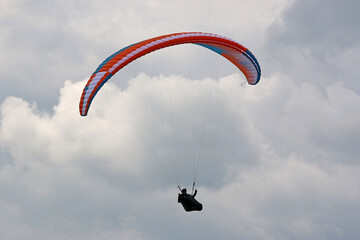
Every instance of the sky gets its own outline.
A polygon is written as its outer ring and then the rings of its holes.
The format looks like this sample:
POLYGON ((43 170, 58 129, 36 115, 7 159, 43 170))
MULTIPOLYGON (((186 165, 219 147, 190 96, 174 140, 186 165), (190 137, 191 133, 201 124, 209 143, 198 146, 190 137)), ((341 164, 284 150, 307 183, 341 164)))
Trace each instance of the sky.
POLYGON ((357 70, 360 59, 359 1, 318 0, 188 1, 155 0, 151 1, 97 0, 83 1, 1 0, 0 9, 0 238, 6 240, 29 239, 127 239, 131 240, 194 239, 248 239, 252 240, 287 239, 357 239, 360 234, 360 126, 360 87, 357 70), (83 87, 91 74, 106 57, 130 44, 159 35, 185 31, 198 31, 215 33, 229 37, 250 49, 260 63, 263 75, 256 86, 248 85, 243 75, 230 63, 213 53, 198 46, 185 45, 161 50, 139 59, 108 81, 95 98, 87 117, 80 117, 78 106, 83 87), (190 190, 194 178, 198 192, 197 198, 204 206, 203 211, 187 213, 177 201, 178 184, 190 190))

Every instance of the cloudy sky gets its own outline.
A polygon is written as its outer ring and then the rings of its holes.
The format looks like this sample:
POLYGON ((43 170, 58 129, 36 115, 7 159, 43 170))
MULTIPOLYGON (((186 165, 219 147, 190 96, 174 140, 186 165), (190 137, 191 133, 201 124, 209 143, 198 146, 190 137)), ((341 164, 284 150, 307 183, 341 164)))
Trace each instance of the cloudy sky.
POLYGON ((170 239, 246 239, 257 240, 280 239, 357 239, 360 234, 360 86, 357 72, 360 59, 359 1, 316 0, 190 1, 155 0, 151 1, 99 0, 55 1, 37 0, 1 0, 0 7, 0 213, 0 239, 118 239, 141 240, 170 239), (197 46, 179 46, 148 55, 117 74, 98 93, 87 118, 79 115, 78 104, 82 90, 89 76, 106 57, 129 44, 163 34, 184 31, 200 31, 216 33, 232 38, 250 49, 257 58, 262 68, 262 78, 257 86, 249 86, 240 71, 219 56, 197 46), (205 206, 202 212, 186 213, 177 202, 177 184, 191 189, 192 180, 197 179, 198 199, 205 206))

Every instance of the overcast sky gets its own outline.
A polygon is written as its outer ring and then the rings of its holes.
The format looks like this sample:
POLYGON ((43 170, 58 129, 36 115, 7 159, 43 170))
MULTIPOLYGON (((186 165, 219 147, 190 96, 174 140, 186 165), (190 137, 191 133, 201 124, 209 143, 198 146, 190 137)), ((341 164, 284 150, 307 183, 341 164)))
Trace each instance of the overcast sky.
POLYGON ((360 86, 357 72, 360 59, 360 1, 317 0, 189 1, 154 0, 150 1, 125 1, 1 0, 0 5, 0 221, 0 238, 5 240, 36 239, 127 239, 131 240, 186 239, 248 239, 252 240, 287 239, 358 239, 360 231, 360 86), (219 56, 198 46, 182 46, 162 50, 146 56, 112 78, 97 95, 86 118, 79 116, 78 105, 83 87, 91 74, 107 56, 132 43, 163 34, 184 31, 200 31, 220 34, 232 38, 251 50, 262 67, 262 78, 256 86, 249 86, 240 71, 219 56), (186 213, 177 201, 177 184, 191 189, 193 178, 197 178, 198 200, 205 206, 202 212, 186 213))

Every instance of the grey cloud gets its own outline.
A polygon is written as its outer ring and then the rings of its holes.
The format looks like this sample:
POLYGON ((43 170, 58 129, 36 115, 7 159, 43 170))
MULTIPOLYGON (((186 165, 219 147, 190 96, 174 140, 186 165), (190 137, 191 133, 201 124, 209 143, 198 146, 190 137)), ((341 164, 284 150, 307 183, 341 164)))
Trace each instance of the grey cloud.
POLYGON ((295 1, 282 15, 278 23, 271 26, 269 30, 274 38, 272 43, 277 42, 276 48, 280 48, 283 45, 295 45, 306 48, 314 48, 314 50, 318 50, 317 54, 328 56, 333 54, 337 51, 354 45, 358 45, 359 34, 355 23, 360 22, 356 9, 360 6, 357 1, 348 1, 344 4, 337 1, 323 1, 295 1))
POLYGON ((358 80, 355 74, 348 74, 356 68, 356 63, 359 58, 359 33, 356 22, 360 22, 359 16, 356 11, 359 7, 358 1, 347 1, 346 3, 335 1, 296 1, 284 11, 282 15, 268 30, 266 46, 268 53, 266 57, 267 65, 264 66, 269 73, 274 72, 281 72, 300 82, 308 81, 323 89, 328 85, 341 80, 348 87, 359 93, 358 80))

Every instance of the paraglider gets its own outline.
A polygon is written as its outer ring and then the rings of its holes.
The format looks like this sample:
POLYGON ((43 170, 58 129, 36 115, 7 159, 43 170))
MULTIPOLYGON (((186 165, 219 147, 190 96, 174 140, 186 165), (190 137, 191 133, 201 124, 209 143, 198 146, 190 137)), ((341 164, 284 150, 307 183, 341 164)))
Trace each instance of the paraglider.
MULTIPOLYGON (((93 73, 83 89, 79 105, 80 116, 86 116, 90 108, 92 102, 97 93, 101 88, 113 75, 133 61, 145 55, 160 49, 182 44, 194 44, 208 49, 224 57, 236 66, 245 76, 249 85, 254 85, 259 82, 261 75, 261 71, 260 66, 254 55, 246 48, 230 38, 211 33, 197 32, 184 32, 165 35, 152 38, 130 45, 116 52, 104 60, 93 73)), ((195 198, 197 191, 193 194, 187 194, 185 187, 178 196, 178 202, 181 203, 186 211, 201 211, 204 207, 195 198)), ((194 180, 193 186, 196 184, 194 180)))
POLYGON ((202 204, 195 199, 196 193, 197 195, 197 190, 195 190, 194 194, 188 194, 186 188, 185 188, 180 191, 182 192, 178 194, 178 203, 181 203, 185 210, 186 211, 188 212, 193 211, 201 211, 203 208, 202 204))

